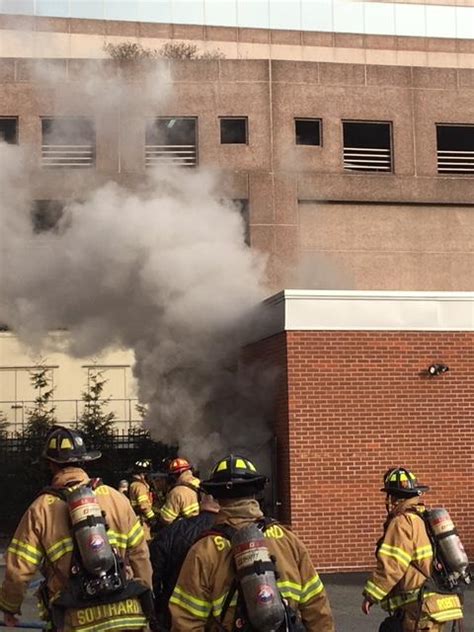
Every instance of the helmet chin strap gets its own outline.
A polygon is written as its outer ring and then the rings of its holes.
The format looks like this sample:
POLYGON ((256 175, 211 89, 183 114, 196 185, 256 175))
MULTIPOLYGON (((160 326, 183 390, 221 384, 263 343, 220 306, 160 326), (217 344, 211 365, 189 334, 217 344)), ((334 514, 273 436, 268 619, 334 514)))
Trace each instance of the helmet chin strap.
POLYGON ((387 513, 388 514, 397 506, 402 499, 398 498, 395 497, 389 494, 386 494, 385 505, 387 513))

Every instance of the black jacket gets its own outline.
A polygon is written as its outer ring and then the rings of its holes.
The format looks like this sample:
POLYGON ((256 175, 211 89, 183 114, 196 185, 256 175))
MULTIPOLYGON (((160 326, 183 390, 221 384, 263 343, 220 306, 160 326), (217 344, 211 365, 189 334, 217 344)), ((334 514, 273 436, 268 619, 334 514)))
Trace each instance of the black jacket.
POLYGON ((194 517, 180 519, 161 529, 150 544, 150 554, 153 570, 153 587, 160 604, 167 604, 175 586, 182 565, 189 549, 199 536, 213 526, 217 513, 204 511, 194 517))

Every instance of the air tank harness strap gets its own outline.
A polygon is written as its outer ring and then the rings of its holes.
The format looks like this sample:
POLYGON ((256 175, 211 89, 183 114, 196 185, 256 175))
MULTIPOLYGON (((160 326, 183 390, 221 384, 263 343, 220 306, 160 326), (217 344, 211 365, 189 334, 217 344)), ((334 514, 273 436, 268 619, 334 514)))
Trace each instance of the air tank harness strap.
MULTIPOLYGON (((223 604, 221 612, 217 624, 220 629, 224 630, 222 623, 236 592, 238 593, 238 604, 237 609, 243 605, 239 588, 239 583, 242 578, 248 575, 255 573, 259 575, 271 570, 276 573, 276 568, 275 563, 272 559, 272 562, 255 561, 251 567, 239 572, 233 579, 230 587, 223 604)), ((209 531, 205 532, 204 536, 213 535, 220 535, 231 541, 237 529, 229 524, 217 524, 209 531)), ((265 517, 256 522, 260 530, 264 533, 269 526, 277 522, 271 518, 265 517)))
POLYGON ((86 526, 93 527, 99 524, 102 524, 107 528, 106 522, 103 516, 100 517, 96 516, 92 516, 90 515, 88 516, 72 526, 72 530, 74 533, 86 526))
MULTIPOLYGON (((67 492, 73 487, 82 485, 81 483, 72 481, 69 485, 61 488, 52 486, 46 486, 39 492, 38 497, 42 495, 49 494, 57 497, 63 500, 63 501, 67 501, 67 492)), ((89 487, 94 490, 103 485, 102 479, 98 478, 94 478, 83 484, 85 486, 89 487)))

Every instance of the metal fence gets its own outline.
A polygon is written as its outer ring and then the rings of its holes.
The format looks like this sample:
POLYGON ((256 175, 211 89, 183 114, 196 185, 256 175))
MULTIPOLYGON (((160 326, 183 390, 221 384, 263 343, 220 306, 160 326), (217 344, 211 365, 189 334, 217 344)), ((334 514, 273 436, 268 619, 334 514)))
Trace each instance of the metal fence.
MULTIPOLYGON (((33 439, 13 433, 0 436, 0 536, 11 536, 22 514, 41 489, 50 483, 50 474, 45 463, 40 457, 43 446, 43 439, 33 439)), ((99 449, 102 453, 102 458, 87 465, 87 472, 92 477, 100 477, 108 484, 115 486, 121 478, 130 478, 132 464, 139 459, 150 458, 156 468, 164 457, 176 455, 176 448, 171 448, 160 443, 154 442, 146 432, 138 427, 127 431, 114 430, 113 435, 94 445, 88 443, 89 449, 99 449)))

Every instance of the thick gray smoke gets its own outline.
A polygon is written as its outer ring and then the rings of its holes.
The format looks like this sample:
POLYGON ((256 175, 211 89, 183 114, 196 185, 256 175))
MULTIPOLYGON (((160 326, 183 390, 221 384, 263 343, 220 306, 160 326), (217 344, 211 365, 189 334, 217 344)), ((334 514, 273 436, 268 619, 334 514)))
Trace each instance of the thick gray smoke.
POLYGON ((0 143, 1 243, 0 316, 24 342, 39 347, 48 340, 47 331, 61 326, 69 330, 69 351, 78 356, 89 356, 116 346, 134 349, 140 401, 149 407, 145 422, 154 438, 178 445, 183 453, 197 460, 208 460, 231 448, 262 444, 270 438, 264 419, 272 375, 265 371, 236 371, 239 354, 253 324, 251 315, 266 292, 262 286, 263 261, 244 244, 244 227, 239 211, 231 204, 222 203, 218 180, 214 174, 182 169, 153 171, 134 192, 111 182, 91 192, 83 202, 70 202, 54 231, 34 232, 31 219, 32 194, 28 190, 27 166, 19 148, 0 143))

